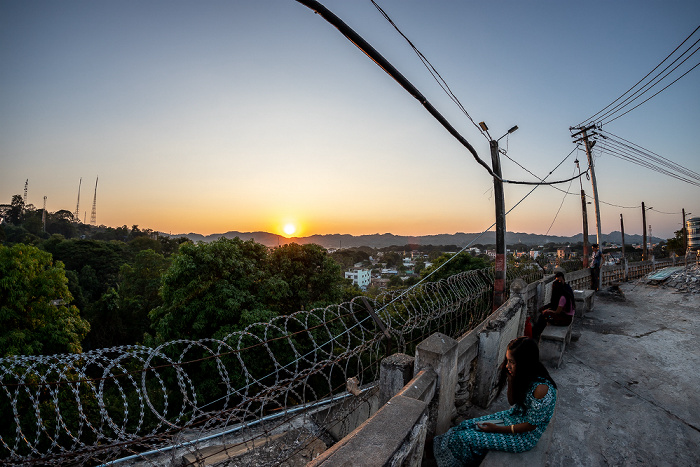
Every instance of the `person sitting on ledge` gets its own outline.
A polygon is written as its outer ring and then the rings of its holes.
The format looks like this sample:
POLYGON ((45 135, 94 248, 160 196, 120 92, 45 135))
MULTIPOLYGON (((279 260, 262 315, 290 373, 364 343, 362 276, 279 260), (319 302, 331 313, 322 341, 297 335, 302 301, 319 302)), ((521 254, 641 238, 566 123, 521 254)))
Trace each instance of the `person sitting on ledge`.
POLYGON ((508 344, 505 359, 500 368, 499 395, 507 380, 507 396, 512 408, 494 414, 466 420, 441 435, 434 438, 433 445, 434 456, 438 466, 447 467, 478 465, 489 450, 506 451, 516 453, 530 450, 535 446, 546 428, 554 412, 557 394, 556 385, 539 359, 539 349, 535 340, 525 337, 519 337, 508 344))
POLYGON ((555 272, 555 279, 552 283, 552 291, 550 304, 542 310, 540 315, 532 330, 532 338, 538 343, 540 336, 547 325, 550 324, 557 326, 567 326, 572 323, 575 312, 575 300, 572 288, 565 282, 565 275, 560 271, 555 272))

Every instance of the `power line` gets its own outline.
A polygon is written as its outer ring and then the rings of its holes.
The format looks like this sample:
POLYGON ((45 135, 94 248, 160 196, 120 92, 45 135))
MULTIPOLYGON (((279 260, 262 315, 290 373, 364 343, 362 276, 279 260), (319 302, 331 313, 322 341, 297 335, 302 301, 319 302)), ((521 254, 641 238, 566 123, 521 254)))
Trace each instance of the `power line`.
POLYGON ((506 180, 496 174, 486 162, 481 159, 474 148, 422 94, 422 93, 372 46, 337 16, 316 0, 295 0, 299 3, 311 9, 334 27, 372 60, 389 75, 412 96, 420 102, 423 106, 441 125, 471 153, 476 162, 488 172, 490 176, 504 183, 524 185, 538 185, 564 183, 572 179, 561 180, 547 183, 522 181, 506 180))
MULTIPOLYGON (((548 229, 545 235, 547 237, 556 220, 560 212, 566 198, 566 195, 564 195, 560 204, 559 208, 556 213, 553 220, 548 229)), ((570 189, 571 185, 574 181, 570 182, 569 186, 567 190, 570 189)))
MULTIPOLYGON (((621 110, 620 106, 651 83, 662 73, 671 66, 690 50, 694 46, 699 42, 697 41, 689 47, 676 59, 650 81, 620 103, 612 109, 607 110, 626 96, 644 81, 670 58, 700 29, 699 25, 693 32, 653 69, 624 93, 604 108, 582 122, 578 126, 582 127, 587 122, 593 122, 596 117, 603 115, 597 120, 602 121, 606 116, 610 117, 613 111, 617 110, 621 110)), ((632 109, 628 110, 627 113, 650 99, 668 87, 666 87, 632 109)), ((689 70, 670 84, 673 84, 697 66, 697 64, 689 70)), ((667 76, 668 74, 658 80, 657 83, 667 76)), ((675 71, 679 65, 670 71, 675 71)), ((687 60, 690 56, 689 55, 681 64, 687 60)), ((642 95, 641 94, 634 99, 635 100, 642 95)), ((619 115, 616 119, 623 115, 619 115)), ((609 119, 607 122, 613 121, 609 119)), ((698 50, 696 49, 693 54, 698 50)), ((652 86, 656 84, 655 82, 652 86)))
MULTIPOLYGON (((651 96, 634 107, 619 115, 602 123, 609 123, 623 116, 647 102, 654 97, 662 92, 682 78, 700 65, 700 62, 699 62, 689 70, 668 85, 663 88, 656 93, 651 96)), ((697 52, 700 48, 694 51, 693 53, 697 52)))
POLYGON ((631 142, 601 129, 601 133, 594 133, 594 137, 601 137, 607 144, 599 150, 604 153, 649 169, 650 170, 663 174, 692 185, 700 186, 700 174, 657 154, 631 142))
POLYGON ((473 119, 446 82, 435 68, 425 56, 399 28, 383 9, 373 0, 370 0, 371 2, 380 13, 399 34, 403 37, 419 58, 420 60, 441 88, 466 116, 471 122, 488 141, 490 139, 483 130, 473 119))

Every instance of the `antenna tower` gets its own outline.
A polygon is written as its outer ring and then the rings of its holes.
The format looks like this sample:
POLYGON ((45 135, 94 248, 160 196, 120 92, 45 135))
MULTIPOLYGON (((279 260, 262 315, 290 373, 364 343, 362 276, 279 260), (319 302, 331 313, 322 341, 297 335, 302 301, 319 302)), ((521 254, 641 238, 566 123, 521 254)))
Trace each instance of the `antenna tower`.
POLYGON ((23 201, 26 207, 27 202, 28 192, 28 179, 26 179, 24 190, 24 196, 23 201))
POLYGON ((79 222, 79 211, 80 193, 81 189, 82 177, 80 178, 79 187, 77 200, 76 209, 74 214, 74 218, 75 222, 79 222))
POLYGON ((42 220, 43 230, 45 233, 46 229, 46 206, 47 196, 44 196, 44 201, 42 215, 42 220))
POLYGON ((91 215, 91 219, 90 224, 94 226, 96 225, 96 196, 98 180, 97 176, 96 180, 94 196, 91 215))

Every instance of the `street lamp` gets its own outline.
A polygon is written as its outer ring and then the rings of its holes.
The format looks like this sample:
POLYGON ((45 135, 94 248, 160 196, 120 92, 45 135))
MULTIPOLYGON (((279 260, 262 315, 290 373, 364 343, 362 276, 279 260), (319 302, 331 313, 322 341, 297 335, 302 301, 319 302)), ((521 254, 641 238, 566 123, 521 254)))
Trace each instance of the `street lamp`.
POLYGON ((506 134, 505 134, 496 141, 500 141, 503 138, 510 134, 511 134, 517 130, 518 130, 518 126, 516 125, 515 125, 509 129, 506 134))

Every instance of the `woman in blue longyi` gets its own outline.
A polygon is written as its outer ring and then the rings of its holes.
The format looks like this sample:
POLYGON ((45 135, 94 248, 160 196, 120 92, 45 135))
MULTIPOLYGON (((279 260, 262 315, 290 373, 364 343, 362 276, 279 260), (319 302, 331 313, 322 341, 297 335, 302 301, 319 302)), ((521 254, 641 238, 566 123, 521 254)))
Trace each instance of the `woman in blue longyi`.
POLYGON ((520 337, 510 342, 506 352, 506 357, 501 367, 501 377, 499 383, 499 393, 507 381, 507 396, 512 408, 494 414, 467 420, 452 428, 442 435, 434 437, 434 455, 439 467, 450 467, 476 465, 482 460, 488 450, 496 450, 512 452, 523 452, 533 448, 546 428, 552 416, 556 400, 556 385, 546 369, 539 360, 539 350, 536 342, 526 337, 520 337))

